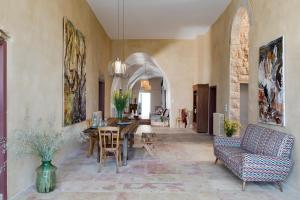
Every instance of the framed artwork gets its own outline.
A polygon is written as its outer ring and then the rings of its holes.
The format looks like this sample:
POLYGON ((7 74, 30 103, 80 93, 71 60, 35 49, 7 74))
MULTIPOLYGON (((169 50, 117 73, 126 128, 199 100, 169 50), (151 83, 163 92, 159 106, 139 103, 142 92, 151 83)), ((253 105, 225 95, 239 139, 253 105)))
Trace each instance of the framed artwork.
POLYGON ((85 38, 81 32, 64 16, 63 22, 63 26, 64 32, 63 36, 64 48, 64 55, 63 66, 64 64, 63 81, 64 86, 63 92, 64 104, 63 102, 64 118, 64 126, 70 125, 86 120, 86 49, 85 38))
POLYGON ((259 51, 258 82, 259 91, 258 95, 259 113, 259 121, 265 123, 274 125, 285 126, 285 92, 284 69, 284 44, 283 37, 281 37, 264 46, 260 47, 259 51))

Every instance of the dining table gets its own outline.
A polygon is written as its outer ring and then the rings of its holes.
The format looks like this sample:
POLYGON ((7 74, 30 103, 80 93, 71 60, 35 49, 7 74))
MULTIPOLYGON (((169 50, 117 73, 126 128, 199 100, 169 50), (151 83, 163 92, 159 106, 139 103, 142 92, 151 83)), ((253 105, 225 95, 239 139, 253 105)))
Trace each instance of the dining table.
MULTIPOLYGON (((120 129, 120 137, 122 141, 122 162, 123 166, 127 166, 128 154, 128 146, 132 148, 134 141, 134 135, 139 125, 139 120, 133 119, 123 119, 121 122, 119 119, 115 118, 111 118, 107 119, 106 124, 108 126, 119 127, 120 129)), ((97 162, 100 163, 100 151, 99 138, 99 134, 98 127, 89 127, 83 131, 84 134, 92 139, 96 141, 97 151, 97 162)))

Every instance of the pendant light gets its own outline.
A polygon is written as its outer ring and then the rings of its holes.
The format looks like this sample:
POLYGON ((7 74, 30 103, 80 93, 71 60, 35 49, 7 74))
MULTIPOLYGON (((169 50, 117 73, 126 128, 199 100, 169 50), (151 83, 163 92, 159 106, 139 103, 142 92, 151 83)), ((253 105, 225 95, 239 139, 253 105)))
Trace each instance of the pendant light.
POLYGON ((147 62, 145 65, 145 70, 144 74, 145 78, 141 80, 141 87, 140 85, 141 89, 141 90, 145 91, 149 91, 151 90, 151 86, 149 80, 147 78, 147 74, 148 76, 147 71, 147 62))
MULTIPOLYGON (((110 70, 109 70, 112 76, 123 77, 127 76, 126 75, 127 67, 125 63, 125 62, 122 61, 119 56, 121 55, 118 55, 115 60, 111 63, 110 70)), ((124 10, 125 12, 124 5, 124 0, 123 1, 123 31, 122 48, 122 55, 123 59, 125 59, 124 48, 125 48, 124 46, 125 34, 124 36, 125 24, 125 19, 124 10)), ((120 4, 120 0, 118 0, 118 24, 117 22, 118 28, 117 26, 118 32, 118 37, 117 39, 119 44, 120 38, 120 4)))

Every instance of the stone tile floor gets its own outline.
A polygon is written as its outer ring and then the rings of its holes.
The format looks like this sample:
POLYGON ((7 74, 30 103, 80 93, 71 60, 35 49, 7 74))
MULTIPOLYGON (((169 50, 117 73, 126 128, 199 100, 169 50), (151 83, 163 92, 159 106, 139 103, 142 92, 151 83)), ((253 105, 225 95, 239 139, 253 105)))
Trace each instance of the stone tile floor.
POLYGON ((83 200, 95 199, 100 200, 175 200, 246 200, 250 199, 263 200, 292 200, 300 199, 300 193, 284 185, 284 192, 282 193, 273 184, 252 183, 248 184, 244 192, 241 191, 241 181, 237 178, 228 170, 224 166, 221 162, 215 166, 212 145, 212 138, 204 134, 198 134, 189 129, 152 128, 149 126, 142 126, 137 130, 136 142, 132 151, 130 151, 128 166, 121 167, 119 175, 115 173, 115 163, 113 159, 109 160, 103 168, 101 173, 97 173, 96 161, 95 157, 87 158, 85 154, 85 147, 80 150, 76 156, 69 158, 59 167, 57 187, 55 191, 48 194, 38 194, 33 187, 21 195, 19 199, 42 200, 58 200, 62 199, 83 200), (158 135, 159 140, 156 150, 156 155, 152 158, 145 152, 140 142, 140 136, 142 131, 155 131, 158 135))

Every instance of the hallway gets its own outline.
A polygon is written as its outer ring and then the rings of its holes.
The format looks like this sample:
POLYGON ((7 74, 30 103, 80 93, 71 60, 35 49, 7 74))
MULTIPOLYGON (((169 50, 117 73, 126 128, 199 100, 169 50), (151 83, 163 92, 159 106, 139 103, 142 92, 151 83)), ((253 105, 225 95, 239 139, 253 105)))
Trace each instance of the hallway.
POLYGON ((33 200, 38 199, 46 200, 73 199, 78 199, 131 200, 135 200, 139 199, 146 200, 150 199, 161 200, 174 200, 179 199, 194 200, 198 199, 205 200, 233 200, 237 199, 242 200, 254 199, 265 200, 295 200, 299 194, 285 185, 283 194, 273 184, 258 184, 248 183, 245 193, 241 191, 241 181, 225 168, 221 162, 215 165, 211 137, 203 134, 196 134, 192 130, 188 129, 152 128, 149 126, 141 126, 138 130, 134 150, 130 152, 128 166, 120 168, 120 173, 115 175, 115 162, 112 160, 108 160, 101 173, 96 172, 96 158, 87 158, 85 154, 86 147, 82 148, 76 155, 68 159, 60 166, 58 166, 58 177, 57 188, 53 193, 43 194, 36 193, 34 188, 29 189, 25 194, 20 195, 19 199, 29 199, 33 200), (156 150, 156 156, 152 158, 146 154, 140 143, 140 136, 142 131, 151 131, 151 129, 158 134, 158 144, 156 150))

